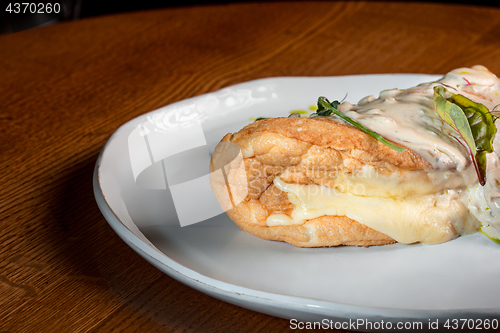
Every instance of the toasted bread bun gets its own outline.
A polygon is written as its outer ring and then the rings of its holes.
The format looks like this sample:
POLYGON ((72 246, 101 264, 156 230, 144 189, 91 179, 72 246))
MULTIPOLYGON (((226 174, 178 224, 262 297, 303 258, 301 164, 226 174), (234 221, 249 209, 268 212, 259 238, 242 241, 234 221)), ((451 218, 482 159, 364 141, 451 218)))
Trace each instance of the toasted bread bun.
POLYGON ((304 118, 290 117, 259 120, 251 124, 234 134, 227 134, 215 149, 210 166, 212 174, 211 184, 217 199, 228 215, 241 229, 262 239, 283 241, 299 247, 324 247, 344 245, 359 246, 385 245, 395 243, 394 239, 345 216, 326 215, 310 219, 301 224, 287 225, 269 225, 265 222, 271 214, 285 214, 290 215, 294 208, 287 195, 272 183, 277 176, 286 183, 311 185, 312 184, 334 187, 336 178, 341 174, 352 174, 367 164, 383 174, 404 170, 409 171, 426 169, 430 167, 426 161, 409 149, 399 153, 352 126, 324 117, 304 118), (223 175, 213 172, 217 170, 224 170, 223 175))

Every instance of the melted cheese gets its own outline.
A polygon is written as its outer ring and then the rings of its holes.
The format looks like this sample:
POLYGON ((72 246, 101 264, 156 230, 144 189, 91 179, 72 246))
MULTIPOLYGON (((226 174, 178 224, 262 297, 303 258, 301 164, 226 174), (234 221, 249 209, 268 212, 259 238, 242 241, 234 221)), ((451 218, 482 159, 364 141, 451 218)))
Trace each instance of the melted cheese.
POLYGON ((460 194, 456 192, 411 196, 405 198, 374 196, 365 196, 350 192, 341 192, 336 188, 330 188, 319 185, 311 185, 289 184, 276 177, 273 183, 281 190, 287 192, 289 201, 293 203, 295 208, 290 216, 283 214, 271 214, 266 221, 268 226, 281 225, 303 224, 307 220, 326 215, 339 216, 346 216, 367 226, 383 233, 402 243, 412 243, 419 242, 432 244, 446 242, 460 235, 474 233, 480 227, 477 219, 470 213, 460 194))
MULTIPOLYGON (((478 184, 477 177, 465 147, 452 138, 454 130, 439 118, 433 107, 433 86, 444 84, 446 88, 484 105, 491 110, 500 102, 500 79, 480 65, 469 68, 462 68, 452 71, 436 82, 426 83, 406 90, 392 89, 381 92, 379 97, 367 96, 356 105, 345 102, 339 105, 339 110, 351 118, 388 139, 411 149, 424 158, 432 166, 432 170, 404 172, 398 172, 391 175, 373 175, 373 170, 368 170, 368 176, 340 175, 331 189, 320 185, 287 184, 277 177, 273 183, 280 189, 288 193, 289 200, 295 207, 291 215, 271 214, 266 221, 269 226, 300 224, 316 217, 327 215, 346 216, 387 235, 402 243, 442 243, 458 236, 475 232, 480 227, 491 236, 500 238, 500 160, 496 153, 488 154, 487 184, 483 188, 478 184)), ((500 138, 494 141, 497 153, 500 146, 500 138)))

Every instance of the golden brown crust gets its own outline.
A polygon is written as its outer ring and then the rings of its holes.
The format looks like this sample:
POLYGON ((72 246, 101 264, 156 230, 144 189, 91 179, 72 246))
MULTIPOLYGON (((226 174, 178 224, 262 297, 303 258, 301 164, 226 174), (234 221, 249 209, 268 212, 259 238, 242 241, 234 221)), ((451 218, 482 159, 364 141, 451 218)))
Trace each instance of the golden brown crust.
MULTIPOLYGON (((354 159, 383 167, 385 163, 386 165, 408 170, 421 170, 429 167, 428 163, 415 153, 409 149, 399 153, 373 138, 369 135, 351 126, 326 117, 304 118, 276 118, 260 120, 247 126, 237 133, 232 135, 231 142, 238 143, 244 150, 246 145, 257 139, 262 142, 259 146, 263 151, 276 149, 291 155, 286 159, 282 159, 279 165, 294 164, 300 155, 312 145, 331 148, 341 152, 349 151, 354 159), (270 139, 272 133, 288 138, 292 146, 278 147, 270 139), (263 135, 267 136, 262 140, 263 135)), ((260 155, 261 151, 256 151, 254 155, 260 155)))
POLYGON ((290 215, 294 208, 294 205, 288 200, 288 196, 286 192, 284 192, 279 189, 272 183, 262 194, 259 199, 260 204, 264 206, 268 211, 268 212, 281 213, 285 214, 290 215))
POLYGON ((267 119, 252 123, 237 133, 226 135, 218 145, 212 157, 211 171, 224 168, 225 178, 220 177, 217 182, 211 175, 211 184, 222 207, 233 207, 225 212, 243 230, 263 239, 283 241, 299 247, 313 247, 347 245, 361 246, 382 245, 395 243, 394 239, 344 216, 323 216, 309 220, 301 225, 287 225, 267 226, 266 221, 267 217, 275 212, 290 215, 294 206, 288 199, 288 195, 273 185, 273 179, 278 176, 287 183, 308 184, 318 184, 333 187, 338 173, 347 174, 357 173, 365 164, 376 168, 379 173, 389 173, 399 170, 422 170, 430 167, 428 163, 408 148, 400 154, 364 133, 353 127, 325 117, 315 118, 279 118, 267 119), (240 159, 235 159, 235 152, 241 148, 240 159), (229 199, 224 200, 223 192, 229 193, 229 199), (234 159, 230 167, 225 166, 234 159), (239 167, 241 172, 234 171, 239 167))

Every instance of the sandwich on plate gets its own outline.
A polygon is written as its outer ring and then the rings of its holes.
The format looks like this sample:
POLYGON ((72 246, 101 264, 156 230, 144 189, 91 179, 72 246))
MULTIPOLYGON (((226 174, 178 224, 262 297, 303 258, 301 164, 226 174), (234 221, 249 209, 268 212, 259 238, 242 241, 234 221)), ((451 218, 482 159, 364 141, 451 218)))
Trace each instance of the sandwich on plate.
POLYGON ((307 117, 293 114, 289 117, 261 119, 250 124, 238 132, 224 136, 215 149, 210 162, 212 189, 221 207, 241 229, 263 239, 282 241, 301 247, 316 247, 346 245, 361 246, 384 245, 398 242, 407 244, 418 243, 437 244, 480 231, 497 243, 500 238, 500 161, 497 154, 500 150, 500 142, 496 138, 495 109, 500 110, 500 80, 483 66, 454 69, 440 79, 403 90, 397 89, 383 90, 378 97, 367 96, 354 105, 346 101, 330 101, 324 97, 318 97, 316 112, 307 117))

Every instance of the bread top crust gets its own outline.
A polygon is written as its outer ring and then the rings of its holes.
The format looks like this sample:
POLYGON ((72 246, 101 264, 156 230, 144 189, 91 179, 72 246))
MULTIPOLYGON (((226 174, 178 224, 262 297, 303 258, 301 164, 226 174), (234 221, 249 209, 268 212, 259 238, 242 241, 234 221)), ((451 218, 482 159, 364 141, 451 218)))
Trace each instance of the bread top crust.
POLYGON ((287 117, 261 120, 250 124, 235 134, 227 134, 216 148, 212 158, 211 171, 227 167, 228 163, 235 164, 231 157, 240 153, 244 165, 245 181, 238 177, 238 187, 248 189, 247 199, 258 199, 271 185, 275 177, 279 176, 285 183, 304 184, 316 184, 335 188, 339 175, 354 175, 358 178, 366 165, 379 174, 391 175, 395 173, 411 172, 424 173, 432 167, 423 158, 407 148, 403 152, 399 153, 365 133, 351 126, 326 117, 304 118, 287 117))
POLYGON ((242 149, 244 158, 248 158, 268 153, 273 149, 280 149, 279 159, 267 161, 274 165, 288 166, 298 164, 299 157, 312 146, 331 149, 340 153, 348 154, 352 158, 366 164, 381 168, 412 170, 423 170, 430 169, 431 165, 420 156, 407 148, 400 153, 383 144, 369 135, 354 127, 326 117, 303 118, 289 117, 287 118, 274 118, 260 120, 248 125, 244 128, 231 136, 229 141, 238 144, 242 149), (282 136, 286 145, 276 145, 270 134, 276 134, 282 136))

